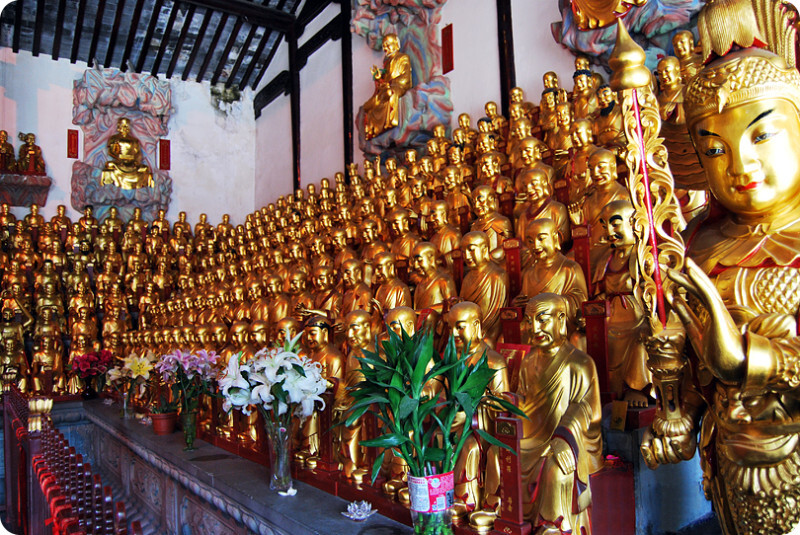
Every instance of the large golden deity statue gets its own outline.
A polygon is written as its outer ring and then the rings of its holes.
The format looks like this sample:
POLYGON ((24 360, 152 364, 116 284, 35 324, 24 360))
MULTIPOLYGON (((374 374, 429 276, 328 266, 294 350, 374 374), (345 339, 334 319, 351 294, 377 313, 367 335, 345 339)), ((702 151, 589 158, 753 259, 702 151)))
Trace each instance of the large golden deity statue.
POLYGON ((389 129, 399 125, 399 100, 412 86, 412 72, 409 56, 399 51, 400 43, 396 34, 387 34, 383 40, 384 61, 382 70, 373 65, 372 73, 375 84, 375 90, 373 96, 364 103, 364 120, 365 136, 367 140, 371 139, 389 129))
POLYGON ((753 45, 773 42, 760 16, 778 4, 761 0, 756 3, 767 10, 754 9, 749 2, 717 0, 706 5, 698 22, 705 58, 718 54, 687 85, 684 104, 687 126, 719 210, 717 215, 689 227, 686 274, 670 271, 669 276, 689 293, 688 303, 677 296, 672 299, 699 362, 693 367, 698 388, 683 396, 680 419, 668 425, 656 421, 641 450, 650 466, 692 458, 697 428, 706 494, 712 499, 724 534, 789 533, 800 521, 800 483, 797 475, 800 471, 800 338, 797 334, 797 319, 800 308, 800 163, 800 73, 781 56, 753 45))
POLYGON ((110 137, 107 144, 110 159, 106 163, 101 176, 101 185, 113 185, 123 189, 135 189, 154 186, 152 174, 148 167, 142 163, 142 155, 139 140, 130 133, 131 128, 130 119, 122 117, 118 120, 117 133, 110 137))

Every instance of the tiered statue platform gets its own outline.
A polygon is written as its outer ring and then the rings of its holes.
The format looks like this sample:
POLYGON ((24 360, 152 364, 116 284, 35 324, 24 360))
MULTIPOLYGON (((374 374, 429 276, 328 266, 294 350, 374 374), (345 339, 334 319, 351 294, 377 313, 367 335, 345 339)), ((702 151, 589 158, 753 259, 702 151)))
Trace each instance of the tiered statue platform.
POLYGON ((51 177, 39 175, 15 174, 0 174, 0 202, 8 204, 12 206, 29 206, 34 203, 41 206, 46 204, 48 194, 52 181, 51 177))
POLYGON ((108 406, 97 400, 74 404, 72 412, 82 412, 82 418, 72 417, 70 423, 58 424, 57 404, 52 414, 57 426, 63 433, 83 437, 82 445, 93 464, 113 486, 122 489, 126 502, 134 503, 147 518, 153 533, 211 533, 226 534, 292 535, 373 533, 384 535, 398 535, 412 533, 411 528, 377 514, 358 524, 341 515, 347 505, 346 501, 301 482, 293 482, 298 494, 293 497, 282 497, 268 488, 269 469, 200 440, 195 441, 196 451, 184 452, 181 432, 167 436, 155 436, 150 427, 144 426, 136 420, 121 420, 119 405, 108 406))

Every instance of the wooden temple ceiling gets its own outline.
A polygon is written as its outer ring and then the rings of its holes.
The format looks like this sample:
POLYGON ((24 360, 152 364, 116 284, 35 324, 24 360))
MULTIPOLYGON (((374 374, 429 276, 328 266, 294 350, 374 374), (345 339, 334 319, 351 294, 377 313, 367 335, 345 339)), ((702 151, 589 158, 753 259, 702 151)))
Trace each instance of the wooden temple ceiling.
POLYGON ((299 0, 17 0, 7 6, 0 16, 0 46, 11 47, 14 51, 27 50, 35 56, 50 56, 54 59, 67 58, 72 62, 81 61, 104 67, 194 81, 208 81, 228 87, 257 87, 283 38, 296 39, 308 25, 332 0, 306 0, 298 15, 299 0))

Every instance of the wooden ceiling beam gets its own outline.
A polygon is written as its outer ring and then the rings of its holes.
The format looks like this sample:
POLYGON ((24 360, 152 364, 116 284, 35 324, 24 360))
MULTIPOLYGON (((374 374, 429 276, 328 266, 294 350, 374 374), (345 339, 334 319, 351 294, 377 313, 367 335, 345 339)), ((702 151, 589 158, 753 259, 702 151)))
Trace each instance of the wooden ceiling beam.
POLYGON ((183 81, 187 80, 192 67, 201 48, 213 11, 207 9, 204 16, 196 38, 191 50, 190 56, 184 68, 181 78, 183 81))
POLYGON ((240 17, 249 23, 268 28, 284 33, 289 31, 295 20, 294 16, 274 8, 269 7, 244 0, 182 0, 186 3, 195 4, 196 6, 221 12, 225 14, 240 17))
MULTIPOLYGON (((211 84, 214 85, 217 83, 229 56, 231 50, 239 35, 239 32, 243 23, 243 18, 237 17, 236 21, 221 55, 220 56, 217 66, 211 80, 211 84)), ((213 53, 210 49, 209 54, 213 53)))
POLYGON ((23 0, 17 0, 15 3, 14 30, 12 44, 12 49, 14 53, 18 53, 20 48, 20 38, 22 21, 23 5, 23 0))
POLYGON ((196 8, 194 5, 190 4, 188 8, 187 14, 180 32, 178 40, 174 48, 171 60, 166 73, 166 78, 170 78, 174 71, 189 30, 194 16, 196 8))
POLYGON ((76 17, 76 24, 73 39, 70 57, 70 62, 74 64, 77 60, 78 55, 81 42, 85 12, 86 10, 86 0, 78 0, 78 7, 76 17))
POLYGON ((99 0, 95 20, 95 24, 93 30, 92 40, 90 46, 87 62, 92 67, 97 49, 99 37, 101 32, 106 0, 99 0))
POLYGON ((127 70, 127 64, 131 54, 135 40, 136 35, 144 6, 145 0, 137 0, 131 20, 129 32, 127 38, 127 40, 120 64, 120 70, 125 71, 127 70))
MULTIPOLYGON (((244 42, 239 54, 225 83, 226 87, 231 87, 244 59, 247 54, 258 27, 253 25, 252 25, 244 42)), ((255 56, 253 56, 253 61, 255 60, 255 56)))
POLYGON ((149 23, 138 59, 135 66, 135 71, 139 73, 143 72, 144 66, 151 43, 163 4, 163 0, 156 0, 156 2, 151 13, 149 23))
MULTIPOLYGON (((258 58, 262 55, 265 47, 272 35, 273 31, 268 29, 263 35, 254 55, 253 59, 250 63, 239 85, 240 89, 244 89, 246 86, 256 67, 258 58)), ((282 11, 286 4, 287 0, 280 0, 277 6, 277 9, 282 11)), ((271 53, 265 63, 268 64, 272 56, 271 53)), ((253 90, 257 84, 257 82, 253 85, 253 90)), ((277 40, 274 49, 278 44, 277 40)))
POLYGON ((59 0, 56 16, 56 25, 52 50, 52 59, 57 60, 59 58, 61 43, 63 32, 64 20, 66 8, 66 0, 59 0))
POLYGON ((45 0, 37 0, 37 6, 35 18, 35 22, 32 49, 32 55, 35 57, 39 55, 44 22, 45 0))
MULTIPOLYGON (((118 0, 116 7, 112 29, 109 37, 109 41, 106 53, 106 57, 103 65, 107 68, 111 67, 114 53, 116 48, 116 44, 120 29, 122 16, 125 10, 125 0, 118 0)), ((135 31, 135 27, 130 29, 135 31)))
POLYGON ((166 51, 166 46, 172 33, 175 21, 179 8, 178 2, 174 2, 162 37, 159 45, 158 50, 151 72, 152 76, 157 76, 160 65, 166 51))
POLYGON ((221 36, 223 30, 227 23, 229 15, 226 13, 222 13, 211 42, 206 49, 207 53, 201 66, 196 79, 197 82, 202 82, 204 75, 213 56, 213 51, 215 50, 221 36))

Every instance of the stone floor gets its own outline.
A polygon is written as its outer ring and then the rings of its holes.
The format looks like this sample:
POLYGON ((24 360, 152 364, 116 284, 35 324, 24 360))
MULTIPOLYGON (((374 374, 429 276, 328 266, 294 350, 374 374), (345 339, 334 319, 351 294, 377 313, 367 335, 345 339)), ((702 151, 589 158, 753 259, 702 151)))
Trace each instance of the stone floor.
POLYGON ((722 531, 716 518, 713 514, 708 516, 696 523, 683 529, 678 532, 673 533, 671 532, 663 535, 722 535, 722 531))

